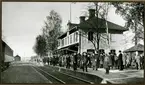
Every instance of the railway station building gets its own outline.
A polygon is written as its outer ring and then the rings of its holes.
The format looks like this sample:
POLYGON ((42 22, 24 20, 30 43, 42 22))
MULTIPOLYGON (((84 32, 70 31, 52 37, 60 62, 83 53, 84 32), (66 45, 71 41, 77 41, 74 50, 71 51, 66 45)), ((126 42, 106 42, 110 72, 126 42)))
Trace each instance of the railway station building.
MULTIPOLYGON (((68 31, 63 34, 59 37, 58 38, 58 48, 57 50, 58 54, 63 55, 76 52, 82 54, 84 52, 95 52, 95 48, 94 45, 89 39, 90 38, 96 34, 94 33, 98 33, 98 32, 103 35, 106 35, 106 21, 104 19, 98 18, 95 15, 95 9, 89 9, 89 17, 88 19, 84 19, 87 18, 84 16, 80 16, 80 23, 77 24, 75 23, 68 22, 67 27, 68 25, 68 31), (92 28, 92 25, 87 23, 89 23, 92 22, 96 24, 93 26, 97 26, 98 25, 99 30, 95 31, 97 30, 94 28, 92 28), (98 22, 99 24, 96 23, 98 22), (92 29, 94 30, 89 30, 92 29)), ((109 48, 108 46, 107 39, 101 38, 100 36, 99 47, 100 49, 104 49, 106 52, 106 50, 115 49, 117 52, 122 46, 123 45, 119 43, 123 40, 123 32, 129 30, 125 28, 109 21, 107 21, 108 25, 108 29, 109 39, 109 48)), ((97 43, 95 43, 96 47, 97 45, 97 43)))
POLYGON ((15 61, 21 61, 21 57, 18 55, 17 55, 13 58, 15 58, 15 61))

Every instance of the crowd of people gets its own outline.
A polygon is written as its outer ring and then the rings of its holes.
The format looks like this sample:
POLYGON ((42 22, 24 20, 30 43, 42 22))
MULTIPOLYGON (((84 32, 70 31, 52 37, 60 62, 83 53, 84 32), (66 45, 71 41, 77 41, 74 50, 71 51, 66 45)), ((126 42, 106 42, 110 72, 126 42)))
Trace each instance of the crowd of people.
POLYGON ((106 69, 106 74, 109 74, 109 70, 112 69, 117 69, 121 70, 130 68, 143 69, 144 67, 144 56, 143 54, 139 55, 137 51, 134 57, 132 57, 127 53, 122 53, 120 50, 118 55, 114 52, 109 52, 108 54, 103 51, 104 52, 97 52, 96 54, 92 53, 83 52, 82 55, 80 54, 75 53, 71 54, 69 54, 61 56, 54 56, 50 58, 46 59, 43 59, 44 64, 45 63, 47 62, 49 66, 50 65, 56 66, 57 65, 61 67, 66 67, 68 69, 73 68, 75 72, 78 68, 79 68, 83 70, 84 71, 88 72, 88 68, 92 68, 94 70, 98 70, 98 68, 102 68, 106 69))

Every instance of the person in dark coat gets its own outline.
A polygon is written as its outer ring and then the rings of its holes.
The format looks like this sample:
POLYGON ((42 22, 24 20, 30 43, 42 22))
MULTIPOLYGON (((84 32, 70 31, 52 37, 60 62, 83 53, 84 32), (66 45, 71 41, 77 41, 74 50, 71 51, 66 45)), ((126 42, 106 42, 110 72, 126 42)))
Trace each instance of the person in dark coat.
POLYGON ((78 62, 77 67, 80 68, 81 58, 81 56, 79 52, 77 55, 78 60, 77 64, 78 62))
POLYGON ((84 52, 82 56, 83 58, 83 71, 86 70, 84 71, 88 72, 87 68, 88 62, 88 57, 86 52, 84 52))
POLYGON ((114 65, 117 70, 118 67, 118 55, 117 57, 116 53, 114 53, 114 65))
POLYGON ((111 56, 111 61, 112 65, 111 63, 112 70, 113 69, 115 61, 114 56, 115 58, 114 53, 111 53, 110 58, 111 56))
POLYGON ((100 57, 99 61, 100 59, 100 68, 103 68, 103 64, 105 56, 105 52, 102 52, 99 57, 100 57))
POLYGON ((88 57, 87 56, 88 60, 88 65, 91 69, 92 62, 91 61, 91 54, 88 53, 87 55, 88 57))
POLYGON ((141 62, 141 69, 145 68, 144 67, 144 54, 142 52, 140 60, 141 62))
POLYGON ((74 53, 73 60, 73 65, 74 71, 77 70, 77 61, 78 63, 77 53, 74 53))
POLYGON ((71 64, 70 66, 71 59, 69 54, 67 57, 67 68, 71 69, 70 68, 71 64))
POLYGON ((123 55, 122 55, 121 51, 119 51, 118 62, 119 70, 123 70, 123 58, 122 60, 123 55))
POLYGON ((70 67, 69 66, 68 58, 69 56, 68 54, 66 57, 66 68, 70 67))

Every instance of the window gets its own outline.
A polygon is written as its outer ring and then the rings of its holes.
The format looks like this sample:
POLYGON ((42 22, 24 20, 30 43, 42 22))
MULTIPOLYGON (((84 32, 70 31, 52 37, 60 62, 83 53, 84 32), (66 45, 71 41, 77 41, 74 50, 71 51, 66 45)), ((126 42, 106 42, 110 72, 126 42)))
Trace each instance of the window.
POLYGON ((69 35, 68 37, 68 45, 69 43, 69 35))
POLYGON ((67 41, 68 37, 66 37, 66 44, 67 46, 67 41))
POLYGON ((78 32, 76 32, 76 34, 75 41, 78 42, 79 36, 78 37, 78 32))
POLYGON ((88 40, 92 41, 93 39, 93 32, 89 31, 91 32, 88 32, 88 40))
POLYGON ((64 46, 65 44, 65 38, 63 38, 64 46))
POLYGON ((64 39, 62 39, 62 46, 64 46, 64 39))
POLYGON ((59 43, 60 41, 60 46, 62 46, 62 40, 60 38, 59 43))
POLYGON ((64 45, 66 45, 66 38, 64 38, 64 43, 65 41, 64 45))
POLYGON ((73 33, 73 42, 76 42, 75 37, 76 37, 76 33, 73 33))
POLYGON ((58 46, 60 46, 60 40, 58 40, 58 46))
POLYGON ((72 42, 72 33, 70 36, 70 45, 72 42))

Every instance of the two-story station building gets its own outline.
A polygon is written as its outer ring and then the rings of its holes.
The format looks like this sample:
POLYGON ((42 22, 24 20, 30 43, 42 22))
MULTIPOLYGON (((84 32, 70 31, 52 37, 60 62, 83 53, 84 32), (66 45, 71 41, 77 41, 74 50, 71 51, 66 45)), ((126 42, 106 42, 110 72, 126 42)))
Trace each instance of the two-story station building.
MULTIPOLYGON (((69 22, 67 25, 68 27, 68 31, 61 35, 58 39, 58 48, 57 52, 63 55, 63 54, 72 53, 76 52, 82 54, 83 52, 87 52, 91 51, 94 52, 95 50, 95 48, 92 42, 87 39, 91 36, 90 34, 91 32, 96 33, 98 32, 95 29, 91 31, 88 29, 91 29, 91 25, 87 25, 87 22, 94 22, 96 26, 97 24, 96 22, 102 23, 103 24, 98 24, 99 30, 100 28, 99 33, 104 34, 106 34, 106 27, 105 23, 106 24, 105 20, 98 18, 98 21, 95 15, 95 9, 90 9, 89 12, 89 18, 86 20, 84 16, 81 16, 80 19, 80 23, 78 24, 69 22)), ((107 20, 108 26, 108 30, 110 38, 110 44, 109 49, 115 49, 117 51, 121 49, 122 47, 121 42, 123 38, 123 32, 127 30, 129 30, 125 28, 108 21, 107 20)), ((107 39, 100 38, 100 43, 99 48, 101 49, 108 50, 108 47, 106 41, 107 43, 107 39)), ((94 44, 97 46, 97 43, 94 44)))

